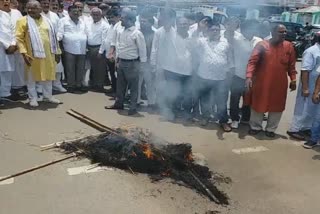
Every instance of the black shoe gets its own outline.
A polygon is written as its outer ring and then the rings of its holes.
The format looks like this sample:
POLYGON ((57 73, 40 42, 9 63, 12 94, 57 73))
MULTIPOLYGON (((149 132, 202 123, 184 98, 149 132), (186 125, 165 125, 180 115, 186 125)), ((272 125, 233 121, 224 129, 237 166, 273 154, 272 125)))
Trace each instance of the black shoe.
POLYGON ((11 102, 17 102, 21 99, 18 98, 20 97, 15 95, 9 95, 11 96, 3 97, 2 100, 3 100, 11 102))
POLYGON ((301 131, 299 132, 305 136, 305 137, 310 138, 311 136, 311 130, 310 129, 308 130, 301 131))
POLYGON ((303 147, 307 149, 311 149, 319 145, 318 143, 310 140, 306 142, 303 146, 303 147))
POLYGON ((77 90, 73 87, 68 87, 67 90, 68 93, 75 93, 76 91, 77 90))
POLYGON ((84 86, 80 87, 77 89, 77 90, 81 92, 87 93, 88 92, 88 88, 84 86))
POLYGON ((115 92, 112 88, 110 89, 105 90, 105 93, 108 94, 114 94, 115 92))
POLYGON ((291 137, 297 140, 301 141, 305 141, 306 140, 305 135, 304 135, 300 132, 291 132, 287 131, 287 134, 291 137))
POLYGON ((262 130, 258 130, 250 129, 248 133, 250 135, 254 136, 260 133, 262 130))
POLYGON ((111 106, 105 106, 105 109, 110 110, 122 110, 125 108, 122 106, 118 105, 115 105, 111 106))
POLYGON ((128 112, 128 116, 130 116, 138 114, 137 110, 134 109, 130 109, 128 112))
POLYGON ((105 93, 105 89, 102 87, 93 87, 91 90, 91 91, 99 93, 105 93))
POLYGON ((275 138, 275 136, 276 136, 274 132, 270 132, 266 131, 265 134, 267 137, 271 138, 275 138))

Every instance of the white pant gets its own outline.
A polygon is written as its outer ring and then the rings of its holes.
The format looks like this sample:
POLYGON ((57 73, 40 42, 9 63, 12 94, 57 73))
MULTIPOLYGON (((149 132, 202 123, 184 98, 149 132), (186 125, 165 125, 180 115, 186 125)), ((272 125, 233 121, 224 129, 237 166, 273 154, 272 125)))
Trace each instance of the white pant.
POLYGON ((27 82, 28 94, 30 100, 37 100, 38 98, 38 96, 36 86, 38 85, 41 87, 43 95, 44 98, 51 99, 52 97, 52 81, 43 81, 35 82, 33 79, 32 73, 30 72, 28 72, 28 78, 27 82))
POLYGON ((26 85, 25 80, 25 72, 24 61, 22 55, 20 53, 16 53, 14 54, 15 58, 15 70, 12 75, 12 88, 16 88, 17 89, 22 87, 26 85))
POLYGON ((12 78, 12 71, 6 71, 4 72, 0 72, 0 97, 7 97, 11 95, 12 78))
POLYGON ((151 66, 148 64, 144 64, 144 66, 142 66, 139 74, 139 78, 138 97, 138 103, 141 102, 141 96, 142 84, 144 80, 146 85, 146 90, 148 102, 148 105, 152 105, 156 103, 156 72, 152 71, 152 66, 151 66))
POLYGON ((56 75, 56 79, 57 80, 53 81, 53 88, 59 88, 63 87, 61 82, 62 74, 63 73, 57 72, 56 75))
MULTIPOLYGON (((265 130, 269 132, 275 132, 278 127, 279 124, 282 116, 282 112, 270 112, 268 113, 268 117, 267 124, 265 130)), ((263 126, 262 126, 264 115, 264 113, 259 113, 251 109, 251 114, 250 125, 251 129, 256 130, 263 130, 263 126)))

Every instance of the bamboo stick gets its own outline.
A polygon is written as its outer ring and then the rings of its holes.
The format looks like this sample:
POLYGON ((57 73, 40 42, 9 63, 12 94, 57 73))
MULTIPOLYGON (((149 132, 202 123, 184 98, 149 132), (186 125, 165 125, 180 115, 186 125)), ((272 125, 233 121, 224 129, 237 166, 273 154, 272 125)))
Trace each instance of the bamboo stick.
POLYGON ((57 163, 70 159, 79 155, 81 153, 74 153, 74 154, 67 156, 63 158, 62 158, 49 162, 33 167, 22 171, 11 175, 5 176, 7 177, 0 178, 0 182, 16 177, 29 173, 33 171, 39 170, 40 169, 57 163))

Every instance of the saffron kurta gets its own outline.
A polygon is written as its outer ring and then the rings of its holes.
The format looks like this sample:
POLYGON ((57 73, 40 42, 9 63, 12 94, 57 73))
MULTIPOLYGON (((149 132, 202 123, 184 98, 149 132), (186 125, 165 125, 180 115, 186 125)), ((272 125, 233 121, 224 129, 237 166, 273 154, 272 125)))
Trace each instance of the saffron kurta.
POLYGON ((284 112, 288 89, 288 75, 291 80, 296 80, 296 71, 295 66, 296 62, 295 51, 291 43, 286 41, 276 46, 272 45, 269 41, 261 41, 254 49, 248 63, 246 77, 253 79, 253 85, 248 95, 248 103, 255 111, 260 113, 271 112, 284 112))
POLYGON ((28 65, 26 71, 28 72, 32 72, 32 74, 34 81, 50 81, 55 80, 56 68, 55 55, 51 53, 50 40, 49 32, 49 28, 48 24, 44 21, 42 17, 35 21, 37 25, 39 32, 40 36, 42 40, 46 56, 47 57, 42 59, 38 58, 34 58, 31 45, 31 41, 28 30, 27 17, 23 17, 17 21, 16 30, 16 37, 18 46, 20 53, 25 53, 33 58, 30 68, 28 65))

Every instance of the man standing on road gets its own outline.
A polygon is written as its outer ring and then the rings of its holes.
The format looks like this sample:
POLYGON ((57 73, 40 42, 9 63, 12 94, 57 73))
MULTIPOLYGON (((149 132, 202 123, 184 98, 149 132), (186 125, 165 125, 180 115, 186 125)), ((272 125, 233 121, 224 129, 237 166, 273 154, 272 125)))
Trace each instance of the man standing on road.
MULTIPOLYGON (((50 10, 51 3, 50 0, 40 0, 41 5, 42 9, 42 15, 50 20, 56 32, 58 31, 58 26, 60 18, 59 18, 57 14, 51 11, 50 10)), ((60 61, 56 67, 56 79, 57 80, 53 81, 53 90, 54 90, 60 93, 66 93, 67 91, 62 85, 61 81, 62 77, 63 67, 61 59, 60 61)))
MULTIPOLYGON (((248 60, 254 48, 262 39, 255 36, 255 34, 259 26, 257 22, 252 20, 242 23, 240 27, 242 34, 234 34, 233 44, 234 66, 234 70, 230 88, 231 92, 230 101, 230 115, 232 122, 231 128, 238 129, 240 120, 240 109, 239 107, 241 96, 242 98, 246 90, 245 86, 246 74, 246 69, 248 60)), ((250 107, 244 105, 242 108, 242 113, 241 122, 249 122, 250 118, 250 107)))
MULTIPOLYGON (((317 79, 312 99, 314 103, 318 105, 317 108, 317 112, 315 112, 314 119, 311 130, 311 138, 304 144, 304 148, 309 149, 311 149, 320 144, 320 105, 319 107, 320 100, 320 74, 317 79)), ((317 72, 320 73, 320 68, 319 69, 318 67, 317 72)))
MULTIPOLYGON (((24 86, 26 86, 25 79, 25 74, 24 61, 22 56, 19 52, 18 49, 14 54, 15 68, 13 73, 12 74, 12 99, 15 100, 25 100, 27 97, 25 93, 24 86)), ((6 12, 10 15, 12 23, 15 30, 17 20, 21 18, 23 16, 22 15, 19 10, 10 8, 10 3, 13 3, 9 0, 4 0, 4 6, 2 10, 6 12)))
POLYGON ((14 54, 17 49, 16 42, 14 35, 14 26, 11 20, 10 16, 7 12, 3 11, 4 5, 10 6, 10 1, 4 0, 0 0, 0 57, 0 106, 4 104, 1 99, 3 99, 11 101, 12 99, 11 91, 12 81, 12 74, 15 68, 15 61, 14 54))
POLYGON ((110 107, 106 107, 106 109, 123 109, 125 95, 127 88, 130 89, 130 105, 128 115, 133 115, 137 113, 138 88, 140 63, 139 62, 143 63, 147 62, 147 54, 145 40, 143 35, 140 31, 136 29, 135 25, 136 19, 136 15, 133 11, 126 9, 126 12, 123 12, 121 16, 121 23, 124 28, 116 32, 116 43, 110 45, 114 46, 117 54, 117 62, 119 63, 118 68, 117 85, 116 100, 114 105, 110 107))
POLYGON ((90 82, 92 90, 96 92, 104 92, 104 83, 105 81, 107 64, 105 59, 98 56, 99 54, 99 50, 103 42, 107 35, 109 28, 109 24, 102 20, 102 13, 101 9, 97 8, 93 8, 91 11, 92 20, 87 23, 88 39, 88 48, 89 52, 88 53, 91 66, 91 72, 92 72, 91 76, 92 78, 90 82))
POLYGON ((53 26, 48 19, 41 15, 41 4, 37 1, 31 1, 26 4, 28 15, 18 20, 16 28, 16 34, 19 50, 22 55, 27 66, 27 85, 30 102, 30 106, 34 107, 38 107, 38 97, 36 89, 36 82, 42 86, 44 101, 56 104, 60 104, 60 101, 52 96, 52 83, 55 79, 56 68, 56 64, 60 59, 60 52, 58 42, 56 38, 56 34, 53 26))
POLYGON ((68 8, 69 16, 60 19, 57 35, 58 40, 62 41, 64 49, 65 65, 66 75, 67 73, 68 92, 72 93, 77 92, 87 92, 87 90, 82 84, 85 77, 86 46, 87 44, 87 32, 85 22, 79 18, 79 9, 73 5, 68 8))
POLYGON ((290 78, 290 90, 296 90, 296 72, 295 65, 296 63, 295 50, 290 42, 285 41, 287 30, 284 25, 277 25, 272 30, 272 37, 270 40, 261 42, 256 46, 249 60, 246 75, 246 87, 250 89, 248 101, 251 107, 251 116, 250 125, 251 129, 249 132, 250 135, 255 135, 263 130, 262 124, 263 122, 264 113, 269 112, 265 133, 267 137, 274 138, 276 129, 277 129, 283 112, 285 108, 288 86, 288 75, 290 78))
POLYGON ((319 107, 312 102, 312 96, 316 81, 319 75, 317 71, 320 66, 320 33, 316 34, 317 43, 313 46, 309 48, 304 52, 302 61, 301 72, 301 80, 298 89, 293 119, 289 131, 286 133, 290 136, 295 139, 305 141, 310 130, 316 114, 318 108, 319 107))

